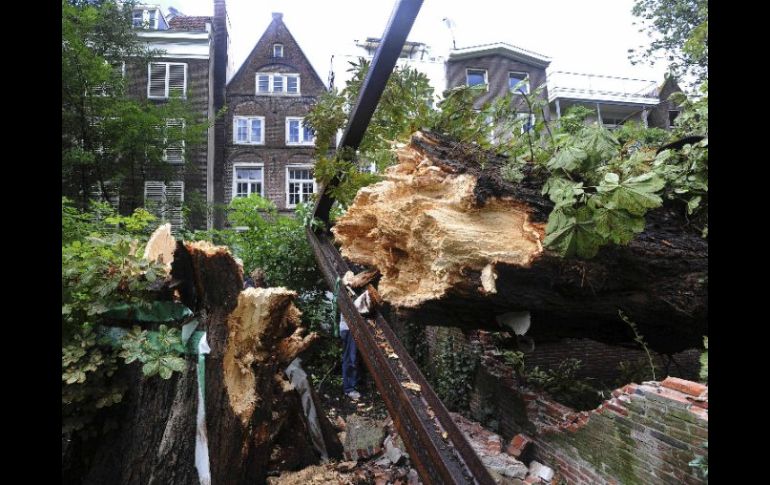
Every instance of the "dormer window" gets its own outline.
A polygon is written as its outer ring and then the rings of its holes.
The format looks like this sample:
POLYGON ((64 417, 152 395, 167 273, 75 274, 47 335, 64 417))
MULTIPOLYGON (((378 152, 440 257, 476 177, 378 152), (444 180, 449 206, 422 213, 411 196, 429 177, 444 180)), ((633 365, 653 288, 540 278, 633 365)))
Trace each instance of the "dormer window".
POLYGON ((487 76, 487 71, 483 69, 466 69, 466 84, 469 86, 484 85, 488 85, 487 76))
POLYGON ((139 8, 134 10, 132 14, 132 27, 137 28, 157 30, 158 26, 159 9, 143 9, 139 8))
POLYGON ((284 46, 281 44, 277 43, 273 45, 273 57, 277 58, 281 58, 284 57, 284 46))

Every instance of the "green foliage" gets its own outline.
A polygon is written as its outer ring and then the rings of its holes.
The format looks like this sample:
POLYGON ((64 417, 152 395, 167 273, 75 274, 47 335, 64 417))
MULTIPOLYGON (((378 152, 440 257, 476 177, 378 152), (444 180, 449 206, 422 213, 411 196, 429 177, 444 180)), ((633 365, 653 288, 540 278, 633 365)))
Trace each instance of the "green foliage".
POLYGON ((526 373, 527 383, 535 387, 545 390, 559 402, 579 410, 593 409, 603 401, 604 394, 596 388, 586 379, 580 379, 576 375, 583 363, 579 360, 572 358, 564 359, 555 369, 542 370, 537 366, 526 373))
POLYGON ((632 12, 641 22, 641 31, 646 32, 651 41, 650 45, 642 50, 629 49, 630 58, 633 64, 644 62, 655 63, 657 53, 665 55, 672 73, 679 75, 692 75, 698 83, 708 78, 708 0, 635 0, 632 12))
POLYGON ((62 192, 77 202, 79 209, 86 209, 92 191, 95 187, 106 201, 119 192, 129 201, 142 201, 144 175, 151 170, 167 180, 176 168, 163 159, 164 149, 184 142, 187 151, 204 140, 208 125, 202 115, 191 110, 181 98, 175 96, 165 103, 133 99, 127 95, 120 64, 144 66, 161 52, 148 50, 131 27, 133 2, 100 1, 96 2, 62 0, 62 192), (185 127, 167 126, 167 119, 184 120, 185 127))
MULTIPOLYGON (((244 228, 243 230, 234 230, 218 231, 215 238, 222 243, 227 244, 244 263, 244 270, 247 274, 257 268, 263 270, 268 286, 282 286, 302 292, 308 290, 317 289, 322 280, 311 248, 307 240, 302 219, 279 215, 275 206, 272 202, 253 193, 250 197, 233 199, 229 207, 228 220, 233 227, 244 228)), ((308 207, 300 207, 299 211, 307 219, 308 207)))
POLYGON ((123 352, 100 328, 109 322, 108 316, 113 309, 129 306, 153 312, 153 287, 162 270, 160 265, 149 263, 142 258, 141 242, 153 217, 141 209, 130 217, 118 216, 108 204, 92 204, 92 211, 80 212, 67 200, 62 198, 62 433, 81 430, 85 437, 97 431, 89 425, 99 416, 99 411, 120 402, 127 385, 117 376, 119 356, 131 361, 138 359, 150 365, 144 370, 147 375, 159 374, 168 379, 171 371, 180 369, 178 330, 162 327, 158 336, 149 338, 143 347, 139 346, 133 358, 123 352))
POLYGON ((118 355, 124 359, 127 365, 137 360, 143 364, 142 369, 143 374, 149 377, 157 374, 164 379, 169 379, 175 371, 180 373, 185 367, 185 361, 181 356, 185 350, 183 346, 179 329, 175 328, 170 328, 162 324, 156 333, 143 330, 138 326, 134 326, 131 331, 124 335, 120 342, 121 351, 118 355))
POLYGON ((338 130, 344 128, 350 111, 357 100, 363 81, 370 66, 369 61, 361 58, 356 62, 351 62, 349 71, 354 74, 341 93, 336 90, 322 95, 306 117, 306 124, 316 131, 316 164, 314 168, 314 177, 325 186, 337 174, 340 178, 340 184, 329 192, 343 207, 349 205, 360 188, 380 180, 376 174, 366 173, 362 169, 373 163, 379 172, 396 161, 391 150, 395 143, 404 141, 415 131, 427 125, 432 112, 433 92, 426 75, 409 67, 396 67, 391 75, 362 141, 357 154, 342 152, 329 156, 329 150, 338 130))
POLYGON ((647 358, 641 358, 633 361, 621 361, 618 365, 619 377, 616 379, 614 387, 619 387, 632 382, 639 383, 646 381, 655 380, 653 371, 659 371, 658 366, 650 367, 650 364, 647 358))
POLYGON ((704 338, 704 347, 705 349, 700 358, 700 362, 701 366, 699 374, 700 379, 705 382, 708 382, 708 338, 706 335, 704 338))
POLYGON ((655 371, 656 367, 655 366, 649 349, 642 335, 640 334, 636 325, 622 310, 618 310, 618 313, 621 319, 630 327, 634 334, 634 341, 638 343, 643 349, 647 355, 649 366, 652 376, 653 380, 657 380, 655 371))
POLYGON ((479 355, 473 351, 466 350, 456 341, 453 335, 449 334, 444 338, 440 339, 433 366, 432 385, 437 394, 448 409, 456 411, 468 409, 476 371, 479 361, 479 355))

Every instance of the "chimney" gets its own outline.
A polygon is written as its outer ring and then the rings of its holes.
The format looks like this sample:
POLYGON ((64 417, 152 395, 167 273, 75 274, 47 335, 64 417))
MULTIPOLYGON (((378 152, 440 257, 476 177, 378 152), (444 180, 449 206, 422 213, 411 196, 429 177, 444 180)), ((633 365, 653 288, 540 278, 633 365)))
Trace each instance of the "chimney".
POLYGON ((279 12, 273 12, 272 14, 272 18, 275 20, 280 21, 282 20, 283 14, 279 12))

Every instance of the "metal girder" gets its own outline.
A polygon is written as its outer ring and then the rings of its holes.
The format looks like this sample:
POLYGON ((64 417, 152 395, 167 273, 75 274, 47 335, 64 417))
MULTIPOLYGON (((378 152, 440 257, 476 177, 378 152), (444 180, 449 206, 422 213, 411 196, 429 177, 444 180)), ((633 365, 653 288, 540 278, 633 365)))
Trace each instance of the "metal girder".
MULTIPOLYGON (((422 481, 427 484, 495 484, 478 456, 469 444, 406 350, 381 314, 375 310, 373 316, 365 318, 356 310, 352 298, 343 289, 338 296, 338 303, 358 347, 361 356, 370 372, 409 454, 410 458, 422 481)), ((336 279, 348 271, 348 267, 337 250, 325 234, 317 235, 308 227, 307 234, 317 260, 328 285, 333 288, 336 279)))

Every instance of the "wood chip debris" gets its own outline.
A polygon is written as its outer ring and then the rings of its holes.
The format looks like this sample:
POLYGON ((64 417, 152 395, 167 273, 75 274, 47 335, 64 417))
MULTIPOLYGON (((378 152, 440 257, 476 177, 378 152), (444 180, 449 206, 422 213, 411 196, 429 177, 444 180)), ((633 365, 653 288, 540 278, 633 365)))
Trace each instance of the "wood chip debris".
POLYGON ((401 383, 404 388, 417 392, 421 392, 421 386, 411 381, 407 381, 409 382, 403 382, 401 383))

